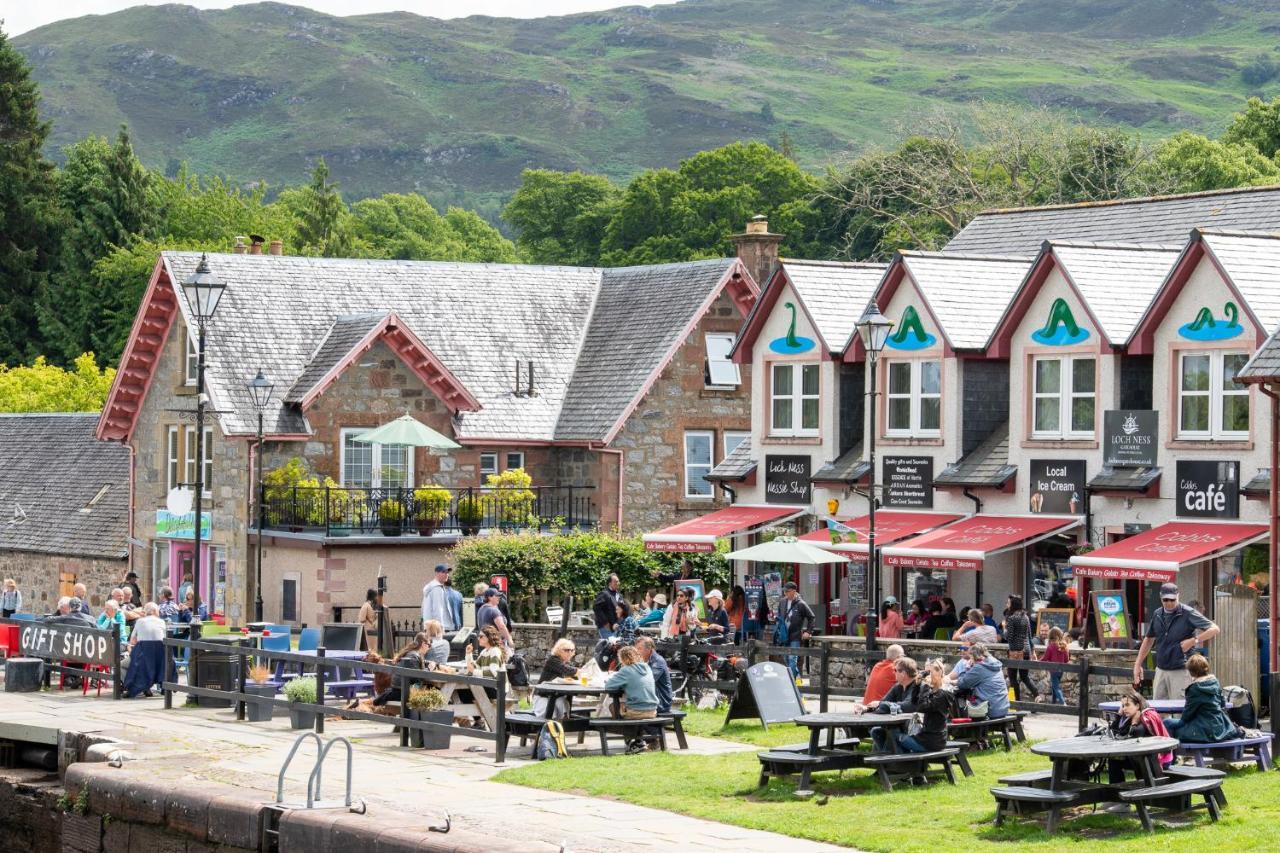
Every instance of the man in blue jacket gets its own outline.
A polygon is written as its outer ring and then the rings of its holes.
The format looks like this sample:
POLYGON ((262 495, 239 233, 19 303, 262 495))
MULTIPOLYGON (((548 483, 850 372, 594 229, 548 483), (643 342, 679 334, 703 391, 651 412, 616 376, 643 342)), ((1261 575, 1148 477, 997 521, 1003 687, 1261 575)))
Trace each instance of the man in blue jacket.
POLYGON ((1007 716, 1009 712, 1008 689, 1001 662, 990 655, 986 645, 982 643, 973 643, 970 648, 971 666, 964 672, 956 683, 957 689, 969 691, 975 701, 986 701, 988 707, 987 717, 992 719, 1007 716))

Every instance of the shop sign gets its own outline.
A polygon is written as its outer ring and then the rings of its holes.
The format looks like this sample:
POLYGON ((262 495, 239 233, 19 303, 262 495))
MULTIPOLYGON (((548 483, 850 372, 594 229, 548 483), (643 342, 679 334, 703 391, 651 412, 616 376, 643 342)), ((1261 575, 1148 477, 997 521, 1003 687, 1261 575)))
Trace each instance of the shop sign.
POLYGON ((1076 566, 1075 571, 1076 576, 1106 580, 1136 580, 1162 583, 1176 580, 1177 572, 1168 570, 1130 567, 1112 567, 1076 566))
POLYGON ((929 457, 911 456, 884 457, 883 468, 884 506, 931 509, 933 505, 933 459, 929 457))
POLYGON ((1107 466, 1152 467, 1157 463, 1158 412, 1153 410, 1109 410, 1104 412, 1104 429, 1103 464, 1107 466))
POLYGON ((914 555, 884 555, 882 559, 885 565, 899 567, 910 567, 925 570, 980 570, 984 567, 982 559, 948 557, 934 557, 914 555))
MULTIPOLYGON (((195 539, 194 512, 176 513, 164 509, 156 511, 156 538, 177 539, 195 539)), ((211 513, 201 512, 201 540, 208 540, 212 531, 212 522, 211 513)))
POLYGON ((1180 460, 1176 466, 1177 492, 1177 503, 1175 515, 1183 517, 1239 518, 1239 462, 1192 461, 1180 460))
POLYGON ((26 625, 22 627, 19 640, 22 652, 25 656, 61 661, 70 661, 111 667, 113 663, 113 651, 109 631, 58 623, 26 625))
POLYGON ((765 494, 767 503, 774 503, 804 505, 810 502, 810 474, 811 458, 806 455, 766 455, 765 460, 766 467, 765 482, 765 494))
POLYGON ((1030 509, 1032 513, 1061 514, 1077 515, 1083 511, 1082 495, 1085 489, 1085 462, 1081 460, 1030 460, 1030 509))
POLYGON ((1128 647, 1130 634, 1127 600, 1122 591, 1093 591, 1094 612, 1101 647, 1115 646, 1128 647))

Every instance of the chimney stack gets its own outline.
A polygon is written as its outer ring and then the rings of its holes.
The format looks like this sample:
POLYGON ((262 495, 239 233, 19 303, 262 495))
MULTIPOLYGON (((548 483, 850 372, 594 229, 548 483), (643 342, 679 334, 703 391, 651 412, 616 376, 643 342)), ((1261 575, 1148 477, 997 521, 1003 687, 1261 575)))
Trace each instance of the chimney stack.
POLYGON ((742 261, 758 286, 762 289, 767 285, 778 264, 780 244, 785 235, 769 232, 767 218, 762 215, 755 215, 747 222, 745 232, 730 236, 735 246, 737 255, 742 261))
POLYGON ((262 255, 262 245, 265 241, 265 238, 255 234, 250 234, 250 245, 248 254, 253 255, 262 255))
POLYGON ((283 245, 282 241, 277 239, 278 240, 271 240, 269 244, 269 254, 275 256, 281 256, 283 253, 283 245))
POLYGON ((233 253, 239 255, 245 254, 247 252, 248 248, 245 242, 246 238, 242 236, 235 236, 235 243, 233 247, 233 253))

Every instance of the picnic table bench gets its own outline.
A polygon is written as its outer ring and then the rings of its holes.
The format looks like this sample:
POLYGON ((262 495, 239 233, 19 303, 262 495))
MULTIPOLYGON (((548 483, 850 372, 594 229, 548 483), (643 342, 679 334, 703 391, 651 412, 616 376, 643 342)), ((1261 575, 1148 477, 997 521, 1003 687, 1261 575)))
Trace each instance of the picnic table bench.
POLYGON ((1204 767, 1206 755, 1211 763, 1226 764, 1252 759, 1261 771, 1269 770, 1271 766, 1270 745, 1272 737, 1268 732, 1256 737, 1239 738, 1213 743, 1180 743, 1177 748, 1177 754, 1191 757, 1197 767, 1204 767))
POLYGON ((588 722, 591 728, 599 733, 602 755, 609 756, 608 741, 611 735, 630 742, 651 728, 657 730, 659 747, 662 752, 667 750, 665 731, 667 725, 673 722, 670 717, 660 717, 634 719, 607 717, 591 717, 588 722))
POLYGON ((969 741, 973 745, 979 748, 989 748, 991 735, 997 735, 1002 738, 1006 751, 1012 750, 1012 738, 1016 735, 1020 741, 1025 740, 1025 734, 1020 733, 1022 728, 1021 718, 1014 713, 1000 717, 948 722, 949 739, 969 741))
POLYGON ((806 796, 812 793, 809 787, 812 772, 816 770, 821 771, 852 769, 862 767, 866 756, 860 752, 849 751, 841 753, 827 752, 820 755, 812 755, 806 752, 797 752, 777 750, 757 754, 761 767, 758 786, 762 787, 766 785, 770 777, 783 777, 799 772, 800 778, 796 792, 797 796, 806 796))
POLYGON ((1205 801, 1203 807, 1207 809, 1213 822, 1217 822, 1221 815, 1218 797, 1223 780, 1219 778, 1204 778, 1200 779, 1185 779, 1167 784, 1120 792, 1121 800, 1135 805, 1143 828, 1150 833, 1154 829, 1148 809, 1153 805, 1173 811, 1185 811, 1201 806, 1190 806, 1189 799, 1195 795, 1203 795, 1205 801))
POLYGON ((1012 786, 1008 787, 990 789, 997 802, 995 825, 1001 826, 1007 813, 1021 814, 1049 810, 1046 830, 1050 835, 1056 831, 1062 808, 1077 803, 1081 796, 1076 791, 1054 791, 1043 788, 1026 786, 1012 786))
POLYGON ((953 768, 960 750, 956 748, 946 748, 942 750, 920 753, 875 753, 863 757, 863 765, 875 768, 877 777, 885 791, 891 792, 895 781, 909 780, 913 781, 918 778, 928 779, 929 768, 934 765, 939 765, 950 784, 955 785, 956 780, 953 768))
POLYGON ((1048 789, 1053 775, 1052 769, 1042 769, 1007 775, 999 777, 998 781, 1001 785, 1012 786, 1022 786, 1048 789))

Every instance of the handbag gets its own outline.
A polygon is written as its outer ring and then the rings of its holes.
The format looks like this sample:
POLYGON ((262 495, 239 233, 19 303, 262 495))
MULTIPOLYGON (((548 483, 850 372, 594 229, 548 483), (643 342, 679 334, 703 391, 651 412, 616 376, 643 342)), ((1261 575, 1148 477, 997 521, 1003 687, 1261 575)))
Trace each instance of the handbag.
POLYGON ((923 730, 923 719, 921 714, 914 715, 912 720, 908 727, 907 734, 913 737, 919 735, 923 730))
POLYGON ((975 701, 973 697, 966 700, 966 713, 972 719, 979 719, 986 718, 989 713, 989 706, 987 700, 975 701))

